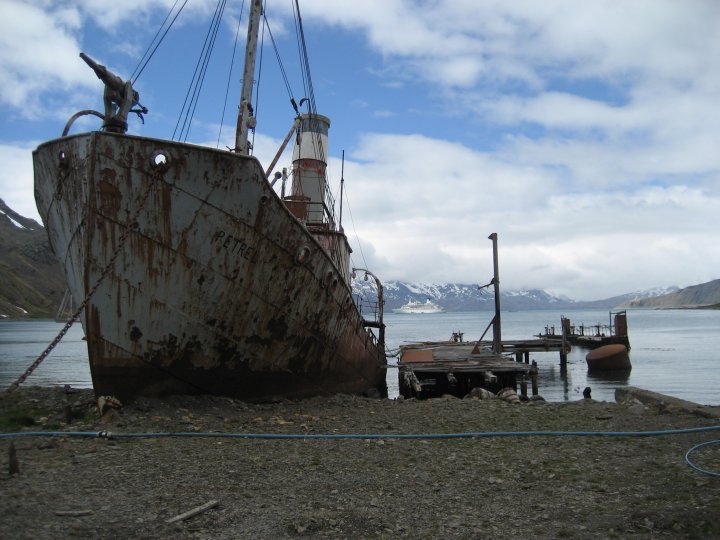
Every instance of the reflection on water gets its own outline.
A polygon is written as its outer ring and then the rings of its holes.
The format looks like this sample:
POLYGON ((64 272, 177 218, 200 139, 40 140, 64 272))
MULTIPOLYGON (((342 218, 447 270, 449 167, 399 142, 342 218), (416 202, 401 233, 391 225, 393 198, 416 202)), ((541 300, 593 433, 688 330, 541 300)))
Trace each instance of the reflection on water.
POLYGON ((607 383, 611 384, 614 386, 626 386, 630 377, 631 371, 629 370, 624 370, 620 371, 596 371, 587 373, 587 382, 591 385, 595 384, 600 385, 607 383))

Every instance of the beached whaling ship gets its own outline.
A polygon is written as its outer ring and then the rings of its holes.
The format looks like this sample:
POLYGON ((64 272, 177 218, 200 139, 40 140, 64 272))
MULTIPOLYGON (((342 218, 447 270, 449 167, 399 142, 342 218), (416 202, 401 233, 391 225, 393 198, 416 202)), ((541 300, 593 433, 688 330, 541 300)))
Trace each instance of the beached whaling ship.
POLYGON ((291 195, 277 195, 258 159, 249 155, 248 129, 254 127, 251 99, 255 52, 263 2, 252 0, 235 151, 225 151, 173 141, 126 135, 128 112, 145 111, 133 86, 83 55, 105 85, 105 114, 87 111, 103 118, 103 131, 64 136, 41 145, 34 152, 36 202, 54 250, 63 267, 73 298, 86 301, 81 319, 87 339, 92 380, 96 394, 123 397, 139 394, 212 393, 254 400, 338 393, 386 392, 384 343, 379 343, 355 305, 350 288, 349 242, 336 221, 326 178, 329 119, 313 111, 298 116, 287 140, 295 133, 291 195))

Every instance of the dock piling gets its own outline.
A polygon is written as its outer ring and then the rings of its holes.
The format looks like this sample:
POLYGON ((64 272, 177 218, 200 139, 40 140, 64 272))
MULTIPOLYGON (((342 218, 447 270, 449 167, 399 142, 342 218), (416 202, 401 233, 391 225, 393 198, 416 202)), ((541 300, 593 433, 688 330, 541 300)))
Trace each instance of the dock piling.
POLYGON ((560 353, 560 367, 561 375, 567 375, 567 340, 570 330, 570 319, 561 316, 562 340, 562 347, 560 353))
POLYGON ((494 286, 495 314, 493 321, 493 352, 499 355, 502 351, 501 322, 501 308, 500 304, 499 273, 498 248, 498 237, 497 233, 493 233, 487 238, 492 241, 493 247, 493 264, 494 274, 493 279, 491 282, 494 286))

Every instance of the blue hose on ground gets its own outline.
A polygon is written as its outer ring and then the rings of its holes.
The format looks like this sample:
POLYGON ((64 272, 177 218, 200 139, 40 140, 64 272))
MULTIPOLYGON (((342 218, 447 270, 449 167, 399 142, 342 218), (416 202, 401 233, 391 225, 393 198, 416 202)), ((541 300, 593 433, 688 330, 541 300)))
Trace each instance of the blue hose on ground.
POLYGON ((206 438, 276 439, 345 440, 386 439, 448 439, 471 438, 506 437, 528 437, 535 436, 558 437, 566 436, 573 437, 648 437, 700 433, 714 431, 720 431, 720 425, 704 427, 648 431, 514 431, 443 433, 413 434, 307 434, 255 433, 199 432, 165 432, 117 433, 106 431, 97 432, 93 431, 48 431, 5 433, 0 433, 0 439, 5 438, 52 436, 64 437, 133 438, 168 438, 173 437, 206 438))
MULTIPOLYGON (((478 432, 411 434, 297 434, 251 433, 199 432, 164 432, 114 433, 106 431, 95 432, 91 431, 48 431, 0 433, 0 439, 27 437, 64 437, 121 439, 144 438, 221 438, 246 439, 291 440, 401 440, 456 439, 506 437, 652 437, 720 431, 720 425, 703 427, 649 431, 610 431, 606 432, 590 431, 558 431, 478 432)), ((685 454, 685 459, 689 466, 701 473, 713 476, 720 476, 720 474, 700 468, 691 461, 689 456, 699 448, 714 444, 720 444, 720 439, 695 445, 685 454)))
POLYGON ((697 450, 703 447, 718 444, 720 444, 720 440, 713 440, 709 441, 695 445, 686 452, 685 456, 685 460, 690 467, 703 474, 711 476, 720 477, 720 472, 709 471, 698 466, 690 459, 690 455, 697 450))

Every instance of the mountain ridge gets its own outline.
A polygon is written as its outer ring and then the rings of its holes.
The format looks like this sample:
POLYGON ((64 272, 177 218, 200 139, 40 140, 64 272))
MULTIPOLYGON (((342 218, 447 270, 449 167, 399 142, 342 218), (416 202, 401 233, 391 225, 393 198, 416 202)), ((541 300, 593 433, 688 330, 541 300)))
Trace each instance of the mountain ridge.
POLYGON ((716 279, 709 282, 690 286, 676 291, 672 291, 665 294, 648 297, 633 299, 624 303, 621 307, 630 308, 698 308, 703 307, 717 309, 720 302, 720 279, 716 279))
MULTIPOLYGON (((475 284, 460 284, 456 283, 442 284, 415 283, 399 281, 388 281, 383 288, 386 311, 396 309, 411 301, 424 302, 428 299, 439 305, 447 311, 459 312, 464 311, 483 311, 496 309, 492 289, 481 288, 475 284)), ((616 309, 631 301, 655 295, 671 293, 677 291, 677 287, 662 289, 656 288, 634 292, 594 301, 577 301, 565 297, 553 295, 541 289, 500 290, 501 309, 510 311, 556 309, 616 309)), ((370 282, 355 280, 353 284, 354 293, 364 298, 374 299, 374 285, 370 282)))

